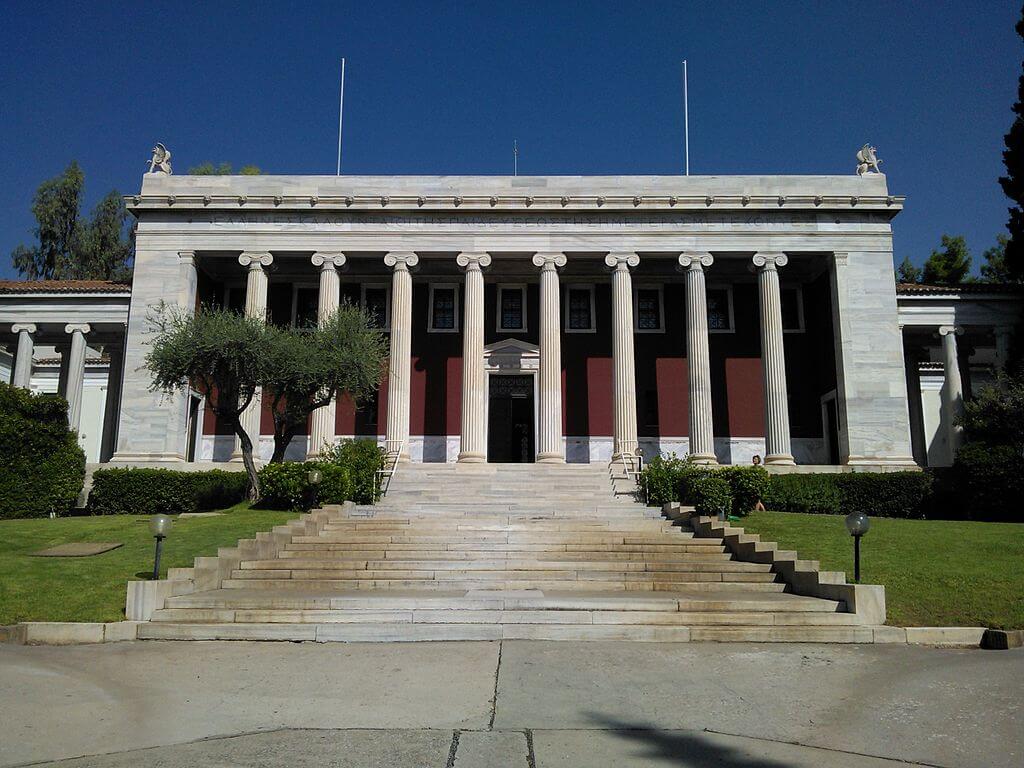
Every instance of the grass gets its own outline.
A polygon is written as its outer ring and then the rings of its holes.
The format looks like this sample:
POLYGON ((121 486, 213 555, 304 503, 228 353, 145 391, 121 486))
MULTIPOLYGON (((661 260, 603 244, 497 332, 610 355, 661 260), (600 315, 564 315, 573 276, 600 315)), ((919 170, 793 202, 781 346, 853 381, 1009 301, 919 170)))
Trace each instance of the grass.
MULTIPOLYGON (((931 521, 872 518, 870 531, 861 541, 861 582, 886 585, 888 624, 903 626, 982 626, 1005 629, 1024 629, 1024 524, 950 521, 931 521)), ((820 560, 823 570, 844 570, 852 581, 853 567, 853 543, 840 516, 755 511, 739 523, 747 532, 761 534, 763 540, 778 542, 781 549, 798 551, 803 558, 820 560)))
MULTIPOLYGON (((127 580, 151 576, 155 543, 148 529, 149 516, 112 516, 0 521, 0 625, 26 621, 115 621, 123 619, 127 580), (123 542, 123 547, 95 556, 74 558, 33 557, 32 553, 57 544, 87 541, 123 542)), ((295 517, 295 513, 252 509, 245 503, 226 510, 222 516, 176 519, 164 544, 161 562, 162 576, 168 567, 190 567, 195 556, 216 555, 218 547, 234 546, 238 539, 251 537, 295 517)))

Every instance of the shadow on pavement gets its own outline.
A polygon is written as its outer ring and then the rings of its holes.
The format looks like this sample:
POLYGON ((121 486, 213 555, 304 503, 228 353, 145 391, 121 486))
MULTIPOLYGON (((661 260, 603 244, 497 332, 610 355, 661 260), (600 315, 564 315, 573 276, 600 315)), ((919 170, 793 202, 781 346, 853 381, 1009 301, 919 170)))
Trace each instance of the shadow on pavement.
POLYGON ((659 730, 635 723, 628 722, 594 712, 590 712, 586 715, 603 728, 613 732, 619 738, 632 740, 647 750, 636 756, 652 760, 659 759, 667 766, 679 766, 683 768, 790 768, 790 764, 759 757, 753 757, 726 745, 714 742, 712 737, 695 731, 691 732, 659 730))

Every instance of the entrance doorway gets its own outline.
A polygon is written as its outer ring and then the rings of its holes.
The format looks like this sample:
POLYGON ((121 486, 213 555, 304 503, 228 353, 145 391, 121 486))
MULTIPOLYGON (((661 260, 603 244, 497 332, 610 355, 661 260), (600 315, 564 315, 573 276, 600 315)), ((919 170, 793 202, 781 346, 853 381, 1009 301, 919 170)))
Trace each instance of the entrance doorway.
POLYGON ((535 461, 534 432, 534 377, 530 375, 499 375, 489 375, 488 437, 488 461, 492 463, 526 463, 535 461))

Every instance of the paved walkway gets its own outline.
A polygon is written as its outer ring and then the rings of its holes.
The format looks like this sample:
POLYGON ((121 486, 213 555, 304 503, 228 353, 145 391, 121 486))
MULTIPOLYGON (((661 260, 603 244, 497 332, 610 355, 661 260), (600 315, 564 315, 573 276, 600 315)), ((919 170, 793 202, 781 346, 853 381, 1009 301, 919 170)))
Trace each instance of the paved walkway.
POLYGON ((897 646, 503 642, 407 644, 179 643, 147 642, 61 648, 0 646, 0 766, 60 761, 61 766, 147 768, 178 766, 344 766, 348 768, 573 768, 699 766, 869 768, 913 763, 954 768, 1024 765, 1024 652, 959 651, 897 646))

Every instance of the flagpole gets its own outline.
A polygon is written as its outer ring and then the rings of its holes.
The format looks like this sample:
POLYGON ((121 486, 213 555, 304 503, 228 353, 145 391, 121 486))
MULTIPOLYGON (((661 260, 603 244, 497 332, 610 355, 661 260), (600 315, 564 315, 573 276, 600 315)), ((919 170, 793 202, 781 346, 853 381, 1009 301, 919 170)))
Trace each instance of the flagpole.
POLYGON ((518 140, 514 139, 514 176, 518 176, 518 148, 517 141, 518 140))
POLYGON ((684 92, 684 125, 685 147, 685 175, 690 176, 689 163, 689 146, 688 123, 688 89, 687 66, 687 60, 682 60, 682 68, 684 92))
POLYGON ((342 138, 343 109, 345 74, 345 58, 341 58, 341 79, 339 105, 339 119, 338 136, 337 159, 337 166, 336 175, 340 176, 341 164, 342 138))

